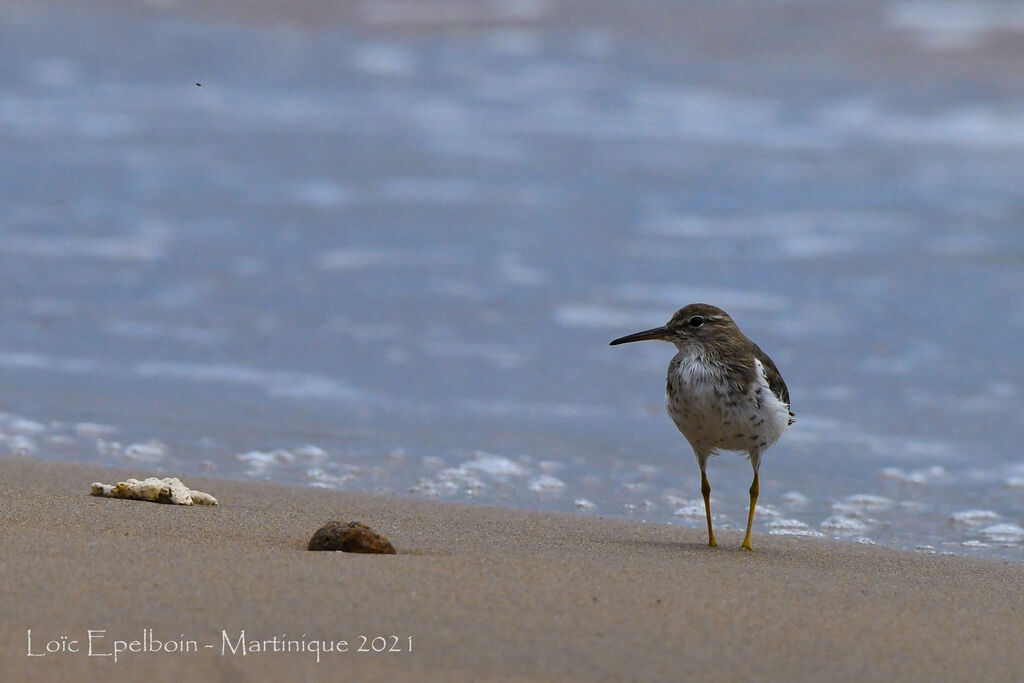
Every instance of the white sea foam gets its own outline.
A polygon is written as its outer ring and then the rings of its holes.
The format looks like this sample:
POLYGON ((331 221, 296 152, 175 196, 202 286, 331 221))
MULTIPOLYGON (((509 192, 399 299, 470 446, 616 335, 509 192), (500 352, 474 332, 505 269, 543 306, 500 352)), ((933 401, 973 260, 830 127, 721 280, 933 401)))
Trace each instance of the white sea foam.
POLYGON ((892 467, 884 468, 880 473, 881 477, 906 484, 919 485, 924 485, 934 480, 941 479, 945 477, 947 473, 944 467, 938 466, 931 466, 908 472, 896 467, 892 467))
POLYGON ((781 499, 782 503, 789 507, 799 510, 807 507, 810 502, 809 498, 803 494, 797 491, 789 491, 782 494, 781 499))
POLYGON ((5 429, 18 433, 36 435, 48 431, 47 426, 39 422, 19 417, 9 416, 11 418, 4 421, 3 425, 5 429))
POLYGON ((120 455, 123 450, 123 445, 116 441, 108 441, 98 437, 95 441, 96 452, 102 455, 120 455))
POLYGON ((343 488, 345 484, 358 478, 351 472, 340 475, 331 474, 319 468, 314 467, 306 470, 306 476, 313 480, 310 485, 317 485, 328 488, 343 488))
POLYGON ((311 444, 307 444, 290 450, 299 459, 313 463, 322 463, 326 461, 328 456, 328 452, 317 446, 311 444))
POLYGON ((994 521, 1000 518, 999 514, 990 510, 971 509, 954 513, 949 518, 950 522, 970 526, 975 526, 994 521))
POLYGON ((280 449, 272 451, 251 451, 237 455, 236 459, 248 465, 247 474, 251 476, 260 476, 265 474, 267 470, 279 465, 292 463, 295 459, 294 455, 290 452, 284 449, 280 449))
POLYGON ((845 502, 867 508, 884 508, 890 506, 892 503, 891 499, 879 495, 871 494, 854 494, 844 498, 845 502))
POLYGON ((890 509, 894 503, 891 499, 881 496, 870 494, 855 494, 833 503, 830 508, 834 514, 853 518, 858 518, 867 520, 870 513, 890 509))
POLYGON ((146 441, 148 442, 136 443, 131 444, 124 449, 123 454, 126 458, 140 462, 152 464, 159 462, 165 458, 169 452, 169 447, 165 444, 158 441, 146 441))
POLYGON ((76 435, 83 437, 96 437, 116 432, 116 428, 112 426, 90 422, 80 422, 73 425, 73 430, 76 435))
POLYGON ((548 474, 542 474, 532 478, 528 485, 528 490, 537 494, 556 494, 565 489, 566 483, 558 478, 548 474))
POLYGON ((37 453, 39 449, 35 441, 31 438, 21 434, 12 436, 0 435, 0 442, 5 443, 6 448, 11 454, 25 456, 37 453))
POLYGON ((595 503, 585 498, 576 498, 573 503, 575 508, 585 510, 592 510, 597 508, 595 503))
MULTIPOLYGON (((437 470, 432 477, 422 477, 409 491, 433 497, 450 496, 462 493, 466 495, 475 495, 495 484, 500 486, 512 478, 520 478, 530 475, 530 469, 504 456, 478 451, 473 458, 456 466, 437 470)), ((534 492, 544 492, 546 487, 557 479, 548 475, 540 475, 529 489, 534 492)))
POLYGON ((770 529, 793 529, 800 530, 809 529, 809 525, 799 520, 788 518, 778 518, 767 523, 766 526, 770 529))
POLYGON ((409 488, 410 492, 434 498, 440 497, 448 495, 453 495, 458 492, 458 487, 455 483, 448 481, 436 481, 422 477, 417 483, 409 488))
POLYGON ((468 494, 477 493, 488 487, 483 479, 475 472, 464 466, 442 469, 437 473, 436 478, 439 486, 450 493, 455 493, 461 490, 468 494))
POLYGON ((822 537, 825 535, 820 532, 813 530, 804 522, 794 519, 779 518, 766 523, 766 526, 769 530, 769 534, 774 535, 785 535, 815 537, 822 537))
POLYGON ((1001 523, 982 529, 978 532, 980 536, 989 541, 1000 543, 1019 543, 1024 541, 1024 529, 1018 525, 1013 523, 1001 523))
POLYGON ((632 481, 630 482, 624 482, 620 484, 621 488, 631 493, 638 493, 650 490, 651 488, 651 484, 647 482, 632 481))
POLYGON ((461 464, 460 467, 469 470, 475 471, 496 479, 501 479, 509 477, 520 477, 528 474, 528 470, 521 465, 504 456, 478 451, 473 459, 461 464))
POLYGON ((652 464, 643 463, 636 465, 636 470, 638 474, 646 479, 652 479, 656 478, 661 469, 657 466, 652 464))
POLYGON ((863 521, 854 518, 838 515, 834 515, 829 517, 820 523, 819 528, 824 532, 842 536, 863 534, 868 529, 869 525, 863 521))
POLYGON ((705 511, 703 501, 697 500, 692 500, 676 508, 672 514, 678 517, 693 519, 701 519, 705 517, 705 511))

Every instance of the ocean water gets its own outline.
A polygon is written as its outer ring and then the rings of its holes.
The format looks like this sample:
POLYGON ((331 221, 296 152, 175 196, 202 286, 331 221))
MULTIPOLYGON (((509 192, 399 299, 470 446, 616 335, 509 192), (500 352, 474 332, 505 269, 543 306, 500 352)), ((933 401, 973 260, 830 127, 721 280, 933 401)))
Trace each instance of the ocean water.
MULTIPOLYGON (((662 324, 683 304, 701 300, 721 306, 774 358, 789 386, 798 421, 764 457, 755 533, 823 536, 931 552, 1024 559, 1024 83, 1016 75, 1024 57, 1024 15, 1012 2, 900 2, 644 3, 626 10, 612 2, 413 2, 352 3, 336 17, 321 18, 306 6, 245 17, 155 3, 133 9, 52 3, 4 3, 0 22, 0 450, 32 458, 100 463, 177 475, 201 474, 634 519, 703 528, 699 475, 692 453, 663 411, 664 371, 675 349, 660 342, 608 348, 611 338, 662 324)), ((745 523, 749 464, 727 452, 709 464, 716 527, 738 529, 745 523)))

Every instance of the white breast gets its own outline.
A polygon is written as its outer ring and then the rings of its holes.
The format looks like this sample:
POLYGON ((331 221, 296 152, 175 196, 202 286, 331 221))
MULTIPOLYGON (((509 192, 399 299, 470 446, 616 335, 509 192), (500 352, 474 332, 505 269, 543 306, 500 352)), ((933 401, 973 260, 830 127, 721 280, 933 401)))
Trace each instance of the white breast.
POLYGON ((698 453, 710 453, 720 449, 759 453, 776 442, 789 423, 789 407, 777 398, 769 387, 762 364, 756 360, 756 379, 741 396, 729 396, 724 389, 722 378, 725 368, 701 356, 685 356, 681 361, 674 375, 668 378, 674 390, 668 392, 667 410, 679 430, 698 453))

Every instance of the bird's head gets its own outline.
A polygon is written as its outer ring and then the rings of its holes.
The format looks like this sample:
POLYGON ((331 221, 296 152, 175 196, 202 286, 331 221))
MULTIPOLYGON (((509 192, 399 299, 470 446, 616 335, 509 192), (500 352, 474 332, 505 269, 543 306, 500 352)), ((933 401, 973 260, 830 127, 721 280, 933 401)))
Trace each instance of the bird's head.
POLYGON ((632 334, 613 340, 609 345, 614 345, 647 340, 663 340, 674 344, 681 350, 688 347, 699 346, 712 346, 722 340, 734 337, 738 334, 742 337, 737 326, 728 314, 720 308, 708 304, 694 303, 686 306, 676 312, 666 325, 632 334))

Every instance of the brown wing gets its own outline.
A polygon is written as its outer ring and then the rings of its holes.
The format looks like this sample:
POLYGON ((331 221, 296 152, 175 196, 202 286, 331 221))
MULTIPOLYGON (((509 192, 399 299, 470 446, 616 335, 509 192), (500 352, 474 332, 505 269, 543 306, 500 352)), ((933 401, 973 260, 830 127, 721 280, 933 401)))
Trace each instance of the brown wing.
MULTIPOLYGON (((755 344, 753 344, 755 355, 761 362, 764 368, 767 381, 771 390, 778 398, 789 406, 791 405, 788 388, 785 383, 780 373, 771 358, 765 353, 755 344)), ((795 415, 790 411, 791 418, 790 425, 793 422, 792 417, 795 415)))

